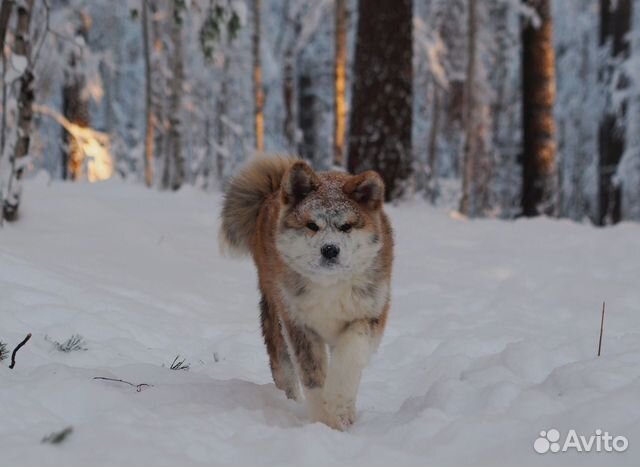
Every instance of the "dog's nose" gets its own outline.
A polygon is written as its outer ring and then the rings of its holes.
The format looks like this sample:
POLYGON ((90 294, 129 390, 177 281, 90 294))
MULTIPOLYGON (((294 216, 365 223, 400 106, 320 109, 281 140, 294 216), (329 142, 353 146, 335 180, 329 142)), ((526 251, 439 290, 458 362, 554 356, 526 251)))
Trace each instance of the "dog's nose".
POLYGON ((333 244, 327 244, 323 246, 322 245, 321 252, 322 256, 327 259, 332 259, 336 258, 339 254, 340 250, 339 247, 333 244))

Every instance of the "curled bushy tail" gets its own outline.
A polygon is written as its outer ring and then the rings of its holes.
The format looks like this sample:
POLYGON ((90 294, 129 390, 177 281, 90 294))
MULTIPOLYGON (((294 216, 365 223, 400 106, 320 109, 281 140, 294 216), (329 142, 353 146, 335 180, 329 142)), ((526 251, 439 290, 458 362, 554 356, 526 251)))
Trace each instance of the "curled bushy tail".
POLYGON ((250 252, 251 239, 255 231, 258 214, 263 203, 269 195, 279 190, 283 175, 296 159, 289 156, 276 156, 258 155, 253 158, 232 180, 225 196, 222 212, 221 243, 237 253, 245 254, 250 252))

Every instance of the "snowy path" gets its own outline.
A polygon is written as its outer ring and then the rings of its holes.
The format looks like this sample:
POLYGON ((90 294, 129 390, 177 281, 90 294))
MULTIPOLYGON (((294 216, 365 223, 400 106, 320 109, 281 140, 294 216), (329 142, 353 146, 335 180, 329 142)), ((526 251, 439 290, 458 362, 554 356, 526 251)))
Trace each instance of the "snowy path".
POLYGON ((359 421, 345 434, 308 422, 302 405, 287 400, 272 384, 259 332, 255 275, 251 261, 220 258, 217 252, 217 197, 189 190, 177 194, 148 191, 140 187, 113 182, 97 185, 48 185, 41 179, 26 184, 23 220, 0 230, 0 340, 13 346, 31 331, 34 338, 18 353, 16 370, 0 362, 0 466, 5 467, 34 466, 348 465, 640 465, 640 225, 624 225, 603 231, 562 221, 459 221, 419 203, 389 209, 396 230, 397 250, 391 320, 382 346, 364 375, 359 399, 359 421), (532 445, 541 430, 552 428, 591 436, 597 428, 628 437, 629 447, 625 453, 535 453, 532 445), (52 341, 63 341, 75 333, 83 335, 88 350, 64 353, 55 349, 52 341), (40 444, 41 437, 73 425, 73 434, 61 445, 40 444), (608 301, 602 357, 596 358, 601 302, 608 301), (139 392, 127 385, 91 379, 98 375, 154 385, 139 392), (166 368, 179 353, 191 366, 190 371, 172 371, 166 368))

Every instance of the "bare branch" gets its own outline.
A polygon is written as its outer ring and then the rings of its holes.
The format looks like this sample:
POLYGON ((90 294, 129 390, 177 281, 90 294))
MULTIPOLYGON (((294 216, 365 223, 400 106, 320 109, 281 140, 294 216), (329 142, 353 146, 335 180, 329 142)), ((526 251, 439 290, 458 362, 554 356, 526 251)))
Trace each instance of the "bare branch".
POLYGON ((136 388, 136 392, 141 392, 144 387, 153 387, 153 385, 144 383, 136 384, 130 382, 125 380, 113 378, 97 376, 92 379, 97 380, 103 380, 107 381, 123 383, 136 388))
POLYGON ((44 24, 45 22, 44 32, 40 41, 37 47, 33 58, 30 62, 30 67, 35 67, 39 57, 41 49, 46 41, 48 35, 50 34, 61 40, 69 43, 79 50, 80 56, 81 58, 84 53, 84 47, 74 39, 63 34, 51 28, 50 23, 50 18, 51 6, 48 0, 43 0, 45 11, 45 17, 44 24))

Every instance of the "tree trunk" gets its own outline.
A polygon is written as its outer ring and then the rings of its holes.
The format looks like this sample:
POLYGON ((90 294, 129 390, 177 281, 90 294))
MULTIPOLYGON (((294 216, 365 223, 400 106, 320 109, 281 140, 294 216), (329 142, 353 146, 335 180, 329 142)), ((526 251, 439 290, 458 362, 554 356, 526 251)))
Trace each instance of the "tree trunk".
MULTIPOLYGON (((299 115, 308 110, 298 107, 296 112, 296 94, 299 90, 296 89, 297 65, 297 43, 300 38, 302 27, 301 11, 296 11, 294 15, 290 10, 290 2, 287 0, 284 10, 282 32, 282 37, 284 37, 284 32, 291 30, 292 32, 285 49, 283 60, 283 94, 284 112, 283 131, 288 151, 295 152, 296 148, 299 127, 296 123, 296 113, 299 120, 303 118, 299 115)), ((298 103, 301 101, 298 96, 298 103)))
POLYGON ((434 79, 433 86, 433 102, 431 122, 428 143, 428 170, 426 184, 427 194, 431 203, 435 204, 439 193, 438 180, 438 165, 437 138, 439 130, 440 120, 440 89, 434 79))
POLYGON ((228 156, 227 136, 228 133, 225 118, 228 118, 228 111, 229 87, 228 83, 229 77, 229 64, 230 60, 229 43, 227 43, 227 50, 225 51, 222 76, 219 95, 216 98, 217 143, 216 156, 216 174, 219 181, 224 179, 225 162, 228 156))
POLYGON ((15 0, 3 0, 0 9, 0 46, 2 47, 0 50, 4 51, 5 40, 10 18, 15 0))
MULTIPOLYGON (((82 54, 76 47, 72 47, 68 59, 67 70, 65 70, 65 81, 62 92, 62 99, 63 115, 73 124, 83 127, 90 127, 89 100, 85 91, 86 79, 84 72, 85 65, 82 54)), ((70 178, 75 181, 79 180, 83 175, 85 154, 83 149, 67 130, 63 128, 62 132, 63 146, 62 144, 63 179, 70 178)), ((76 37, 81 37, 86 44, 90 23, 90 19, 80 12, 77 19, 78 23, 75 31, 76 37)))
POLYGON ((185 173, 185 167, 184 158, 182 153, 181 116, 183 84, 184 79, 182 37, 182 11, 181 2, 173 0, 171 31, 170 35, 173 48, 170 62, 172 75, 170 85, 169 123, 168 138, 165 172, 163 176, 163 187, 178 190, 184 181, 185 173), (169 170, 172 164, 174 171, 169 170))
POLYGON ((527 0, 526 4, 535 11, 539 18, 539 25, 527 20, 522 29, 522 90, 523 100, 522 104, 523 126, 523 183, 521 203, 522 214, 527 217, 553 213, 555 183, 554 178, 556 149, 555 138, 555 122, 553 112, 555 96, 555 64, 551 10, 550 0, 527 0))
POLYGON ((477 201, 474 197, 476 193, 474 180, 477 176, 477 151, 475 137, 476 96, 474 90, 475 83, 476 53, 476 32, 477 26, 476 19, 477 7, 476 0, 469 0, 468 5, 468 42, 467 65, 465 85, 465 96, 464 117, 463 121, 465 129, 465 138, 462 183, 462 195, 460 203, 460 212, 465 215, 470 216, 475 216, 476 212, 474 207, 477 201))
POLYGON ((624 73, 620 75, 615 83, 613 81, 616 71, 620 72, 619 66, 620 62, 628 58, 630 51, 629 33, 631 29, 632 9, 632 0, 600 0, 600 12, 601 16, 600 31, 600 45, 609 49, 604 67, 600 72, 601 83, 607 94, 607 109, 600 124, 599 133, 599 204, 597 224, 602 225, 619 222, 622 217, 621 195, 622 191, 620 184, 614 181, 617 168, 625 149, 626 98, 617 110, 612 108, 610 88, 614 87, 618 90, 626 88, 628 84, 628 80, 624 73))
POLYGON ((154 140, 154 148, 153 157, 155 161, 163 161, 166 151, 167 133, 168 123, 166 122, 165 109, 166 105, 165 98, 167 93, 165 76, 167 75, 166 71, 165 56, 166 45, 164 41, 164 35, 163 24, 156 14, 160 8, 167 8, 166 4, 156 1, 148 2, 151 24, 152 52, 151 59, 151 74, 154 78, 151 82, 152 99, 151 101, 155 135, 154 140))
POLYGON ((293 43, 287 51, 284 58, 283 81, 284 123, 283 121, 285 139, 289 150, 294 150, 296 142, 296 128, 294 112, 295 76, 294 56, 293 43))
POLYGON ((314 162, 316 155, 316 150, 317 146, 316 141, 316 98, 313 87, 313 81, 311 73, 304 73, 299 76, 298 83, 298 106, 299 110, 298 117, 298 125, 302 134, 302 140, 299 149, 299 153, 302 158, 312 163, 314 162))
POLYGON ((145 148, 144 166, 145 172, 145 182, 147 187, 151 187, 153 183, 153 166, 154 144, 154 133, 155 125, 152 98, 152 79, 153 79, 151 67, 151 48, 149 43, 148 12, 149 8, 146 0, 142 0, 142 33, 145 70, 145 98, 146 106, 145 110, 146 116, 145 148))
POLYGON ((22 188, 22 178, 26 165, 26 157, 29 153, 30 139, 32 129, 33 111, 33 103, 35 98, 34 83, 35 78, 33 72, 31 61, 30 24, 33 11, 34 0, 25 0, 18 5, 17 12, 17 22, 14 51, 16 55, 25 57, 28 61, 28 65, 20 79, 20 91, 18 99, 18 134, 11 163, 11 171, 6 194, 3 204, 3 218, 9 221, 17 220, 17 218, 22 188))
POLYGON ((212 180, 214 150, 214 146, 212 143, 212 129, 213 123, 212 112, 208 111, 208 109, 216 109, 217 102, 214 102, 212 88, 207 86, 205 100, 207 107, 204 117, 204 145, 205 149, 204 158, 202 164, 202 187, 205 192, 209 190, 212 180))
POLYGON ((264 117, 263 113, 264 101, 264 93, 262 81, 261 56, 260 52, 261 34, 261 0, 253 0, 253 10, 254 27, 252 41, 253 65, 254 106, 255 143, 256 149, 259 153, 264 151, 264 117))
POLYGON ((380 0, 376 1, 360 0, 358 4, 358 19, 353 86, 352 111, 350 117, 349 152, 348 168, 353 174, 369 169, 377 170, 384 180, 386 188, 385 197, 387 201, 402 195, 404 182, 411 176, 412 144, 412 36, 413 6, 411 0, 380 0))
POLYGON ((467 9, 466 5, 469 0, 447 0, 441 2, 442 8, 442 21, 439 28, 438 33, 442 39, 446 53, 444 57, 445 70, 448 81, 448 87, 442 94, 443 116, 443 127, 444 139, 449 149, 455 156, 452 161, 454 174, 460 176, 464 150, 463 146, 464 140, 464 100, 466 67, 468 61, 466 57, 468 51, 466 25, 469 22, 464 20, 467 9))
POLYGON ((337 167, 344 167, 344 151, 346 131, 346 92, 347 70, 347 0, 335 0, 335 32, 334 91, 334 157, 333 164, 337 167))

